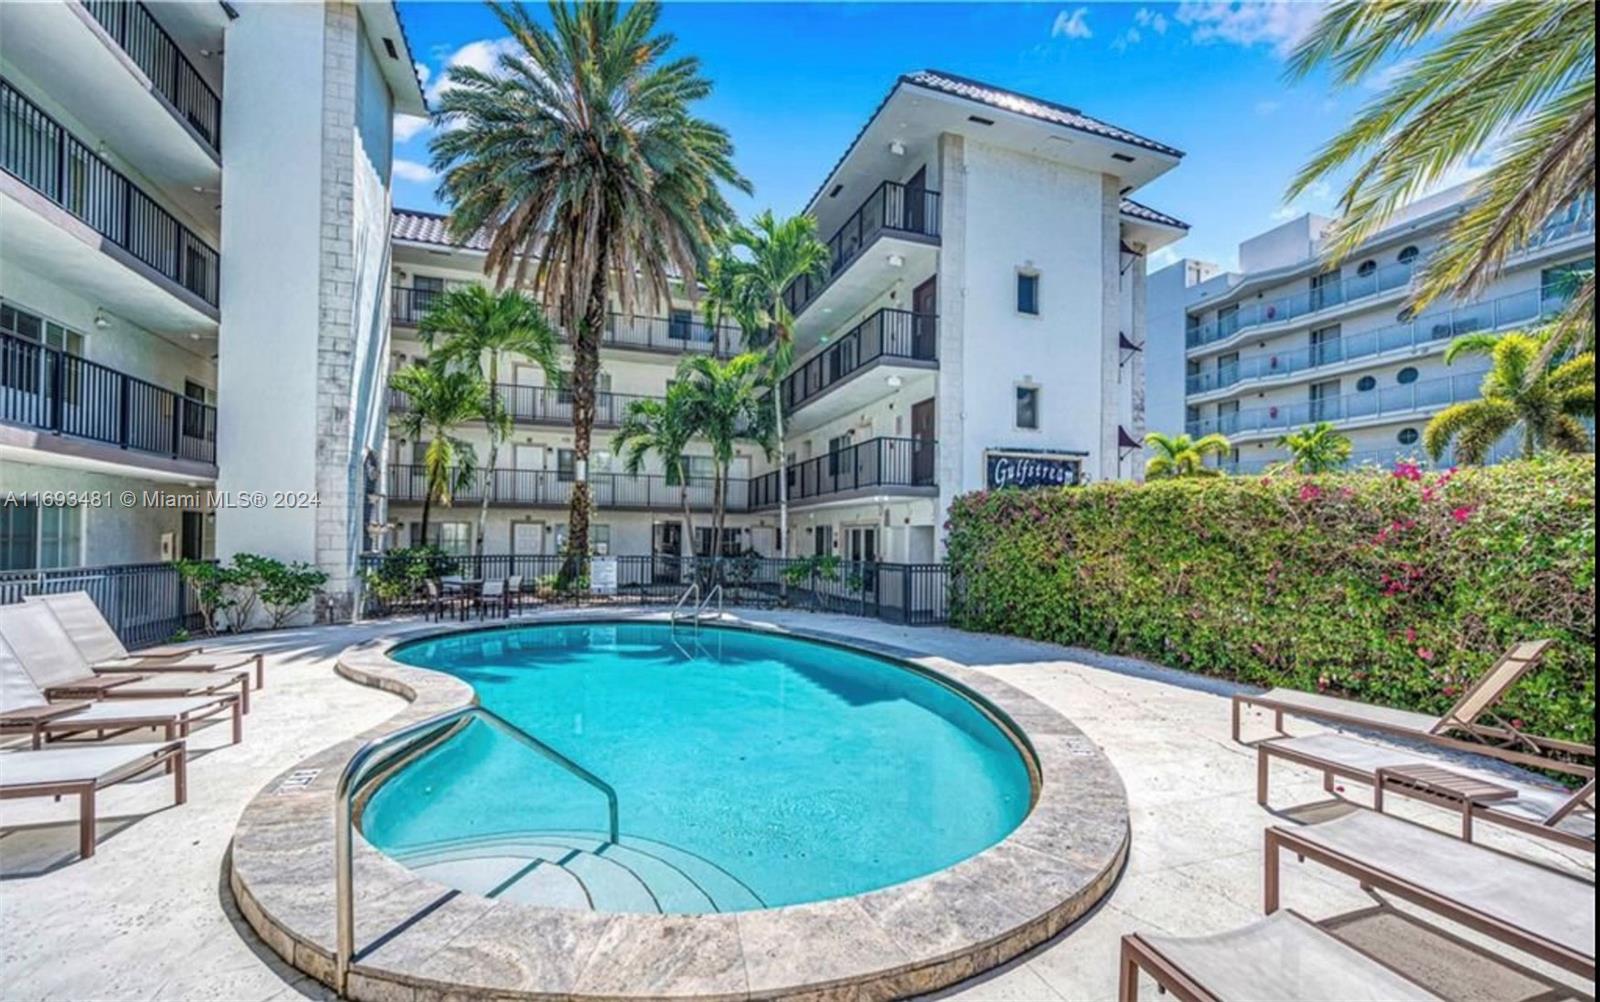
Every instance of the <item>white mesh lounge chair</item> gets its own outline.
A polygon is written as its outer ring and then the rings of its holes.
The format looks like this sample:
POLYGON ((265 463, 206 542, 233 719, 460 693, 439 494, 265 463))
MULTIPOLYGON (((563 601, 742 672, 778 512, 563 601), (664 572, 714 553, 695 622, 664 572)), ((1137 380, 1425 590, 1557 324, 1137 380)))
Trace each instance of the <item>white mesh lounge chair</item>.
POLYGON ((103 737, 148 727, 161 729, 167 740, 188 736, 192 724, 215 715, 232 714, 232 743, 242 740, 242 718, 239 695, 231 693, 161 699, 49 702, 31 679, 5 639, 0 636, 0 734, 28 733, 33 747, 38 748, 48 739, 87 734, 103 737))
POLYGON ((238 692, 243 713, 249 713, 249 672, 244 670, 200 672, 162 672, 149 675, 137 674, 96 675, 48 608, 35 602, 0 607, 0 632, 29 675, 47 699, 99 698, 168 698, 238 692))
POLYGON ((169 648, 157 656, 129 652, 86 591, 29 596, 24 601, 48 607, 84 658, 95 672, 214 671, 254 667, 257 689, 264 685, 264 658, 260 655, 225 655, 214 653, 197 660, 190 651, 173 654, 169 648))
POLYGON ((74 795, 80 798, 79 851, 82 858, 92 857, 95 850, 96 820, 95 801, 97 791, 112 784, 136 777, 153 768, 168 768, 174 778, 175 804, 182 805, 187 799, 185 747, 182 739, 156 743, 86 745, 45 750, 24 751, 0 755, 0 800, 45 796, 56 797, 74 795))
POLYGON ((1217 935, 1182 938, 1135 933, 1122 937, 1119 1002, 1137 1002, 1140 971, 1146 973, 1161 989, 1186 1002, 1214 1002, 1225 999, 1268 999, 1290 1002, 1435 1002, 1438 997, 1359 949, 1332 936, 1295 912, 1284 910, 1249 925, 1217 935))

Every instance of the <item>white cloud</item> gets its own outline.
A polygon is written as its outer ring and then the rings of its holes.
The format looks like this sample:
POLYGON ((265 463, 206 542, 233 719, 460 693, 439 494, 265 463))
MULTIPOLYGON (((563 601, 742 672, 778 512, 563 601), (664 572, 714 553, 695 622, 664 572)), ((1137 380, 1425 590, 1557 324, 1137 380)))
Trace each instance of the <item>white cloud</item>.
POLYGON ((1323 4, 1264 0, 1181 0, 1174 19, 1189 28, 1191 40, 1199 44, 1221 42, 1247 47, 1267 45, 1280 57, 1286 57, 1316 24, 1325 8, 1323 4))
POLYGON ((457 49, 444 59, 441 70, 426 92, 429 100, 434 101, 451 86, 447 72, 451 67, 460 66, 470 67, 484 72, 493 73, 498 67, 499 58, 502 54, 518 52, 520 47, 511 37, 495 39, 481 39, 467 43, 457 49))
POLYGON ((424 183, 433 181, 438 175, 426 165, 415 161, 404 159, 396 159, 393 164, 393 173, 395 177, 407 181, 424 183))
POLYGON ((1367 90, 1376 91, 1386 90, 1399 79, 1416 66, 1416 59, 1401 59, 1366 75, 1360 85, 1367 90))
POLYGON ((1138 44, 1142 39, 1142 34, 1139 28, 1130 26, 1115 38, 1111 44, 1112 49, 1119 52, 1126 51, 1130 46, 1138 44))
POLYGON ((1066 10, 1059 11, 1051 28, 1051 37, 1065 37, 1069 39, 1087 39, 1093 37, 1093 33, 1087 23, 1088 8, 1080 6, 1069 14, 1066 10))
POLYGON ((393 134, 395 143, 405 143, 428 128, 430 123, 426 118, 401 115, 395 115, 393 121, 393 134))
POLYGON ((1158 34, 1164 34, 1168 28, 1169 22, 1166 16, 1160 12, 1141 7, 1134 15, 1134 20, 1140 27, 1147 28, 1158 34))
POLYGON ((429 82, 431 75, 431 70, 426 63, 417 62, 413 64, 415 72, 421 85, 425 87, 429 82))

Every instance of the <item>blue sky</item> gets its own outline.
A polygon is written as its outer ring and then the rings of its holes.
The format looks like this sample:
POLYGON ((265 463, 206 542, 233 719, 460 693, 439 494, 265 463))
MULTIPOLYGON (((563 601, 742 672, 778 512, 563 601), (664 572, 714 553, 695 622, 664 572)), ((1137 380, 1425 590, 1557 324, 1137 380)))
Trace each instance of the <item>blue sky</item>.
MULTIPOLYGON (((1158 266, 1179 255, 1234 263, 1237 242, 1301 210, 1329 211, 1334 192, 1325 188, 1285 206, 1283 194, 1293 172, 1374 93, 1359 86, 1334 93, 1322 78, 1289 85, 1284 78, 1284 57, 1318 15, 1315 3, 1194 2, 1176 3, 1005 4, 915 3, 866 4, 666 3, 661 26, 678 37, 678 52, 699 56, 716 89, 698 110, 733 133, 738 166, 757 188, 754 197, 736 199, 742 214, 770 206, 781 213, 798 211, 901 73, 922 68, 942 69, 1066 104, 1185 150, 1184 163, 1133 196, 1192 223, 1191 235, 1154 261, 1158 266)), ((452 60, 488 64, 503 33, 487 8, 468 2, 401 2, 400 8, 414 52, 432 89, 452 60)), ((428 169, 427 130, 414 125, 397 131, 397 206, 440 209, 428 169)))

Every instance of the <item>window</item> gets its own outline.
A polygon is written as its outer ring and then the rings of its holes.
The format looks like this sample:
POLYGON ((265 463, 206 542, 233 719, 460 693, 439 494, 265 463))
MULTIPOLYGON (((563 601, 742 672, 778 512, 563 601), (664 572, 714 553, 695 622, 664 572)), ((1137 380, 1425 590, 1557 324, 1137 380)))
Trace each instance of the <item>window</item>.
POLYGON ((1239 304, 1235 304, 1219 309, 1217 317, 1217 333, 1219 337, 1227 336, 1238 329, 1238 322, 1239 304))
POLYGON ((80 562, 82 531, 82 509, 76 506, 47 505, 43 506, 28 502, 0 505, 0 570, 24 570, 78 566, 80 562))
POLYGON ((1336 324, 1310 331, 1311 365, 1324 365, 1339 361, 1341 357, 1341 326, 1336 324))
MULTIPOLYGON (((590 555, 595 556, 610 556, 611 546, 611 537, 610 526, 606 524, 591 524, 589 532, 590 555)), ((555 526, 554 535, 555 553, 565 553, 568 535, 568 527, 563 524, 555 526)))
POLYGON ((1408 245, 1400 251, 1397 257, 1398 262, 1403 265, 1410 265, 1419 257, 1420 253, 1419 249, 1413 245, 1408 245))
POLYGON ((1342 301, 1339 271, 1334 270, 1315 275, 1310 278, 1310 309, 1316 310, 1335 305, 1342 301))
POLYGON ((669 313, 669 338, 682 341, 688 341, 695 338, 693 315, 691 310, 674 308, 669 313))
POLYGON ((1420 436, 1417 429, 1408 427, 1400 430, 1397 436, 1397 440, 1401 446, 1410 446, 1416 444, 1419 440, 1420 436))
POLYGON ((1358 276, 1363 278, 1371 276, 1377 269, 1377 264, 1375 260, 1370 259, 1361 263, 1358 267, 1356 272, 1358 276))
POLYGON ((1355 385, 1358 392, 1369 392, 1375 389, 1377 385, 1377 381, 1374 376, 1368 375, 1360 378, 1355 385))
POLYGON ((1416 382, 1419 377, 1419 371, 1414 367, 1407 367, 1402 369, 1397 373, 1396 378, 1397 382, 1402 385, 1408 385, 1416 382))
POLYGON ((570 449, 557 449, 557 482, 573 482, 575 478, 575 451, 570 449))
POLYGON ((814 555, 819 556, 825 556, 833 553, 833 534, 831 525, 820 525, 815 527, 814 536, 814 555))
POLYGON ((183 394, 185 401, 182 412, 182 434, 186 437, 210 440, 214 436, 205 406, 191 406, 189 402, 199 405, 208 403, 212 396, 207 387, 193 380, 186 379, 183 394))
POLYGON ((853 456, 848 460, 842 455, 846 450, 850 449, 853 443, 853 433, 848 432, 843 435, 830 438, 828 444, 827 464, 829 476, 838 476, 842 468, 848 469, 853 456))
MULTIPOLYGON (((81 333, 10 303, 0 302, 0 332, 77 356, 83 356, 84 338, 81 333)), ((54 365, 39 358, 36 351, 19 347, 7 350, 0 359, 0 385, 30 393, 36 393, 41 373, 54 371, 54 365)), ((78 403, 82 368, 73 364, 65 371, 65 400, 70 403, 78 403)))
POLYGON ((442 522, 433 527, 433 543, 445 553, 454 556, 466 556, 472 552, 472 524, 468 522, 442 522))
POLYGON ((1312 422, 1337 419, 1338 401, 1340 390, 1340 380, 1332 380, 1314 384, 1309 387, 1310 411, 1309 417, 1312 422))
POLYGON ((1040 311, 1038 294, 1039 290, 1039 278, 1038 273, 1018 272, 1016 278, 1016 308, 1018 313, 1029 315, 1038 315, 1040 311))
MULTIPOLYGON (((724 528, 719 556, 734 557, 741 555, 743 549, 741 531, 736 528, 724 528)), ((712 554, 712 545, 715 529, 710 527, 696 527, 697 543, 695 552, 705 555, 712 554)))
POLYGON ((1016 386, 1016 408, 1015 419, 1017 428, 1025 430, 1038 430, 1040 425, 1039 404, 1039 391, 1038 387, 1016 386))
POLYGON ((1593 257, 1584 260, 1563 264, 1541 270, 1541 298, 1544 309, 1548 311, 1554 311, 1564 307, 1581 285, 1584 278, 1595 269, 1593 257))

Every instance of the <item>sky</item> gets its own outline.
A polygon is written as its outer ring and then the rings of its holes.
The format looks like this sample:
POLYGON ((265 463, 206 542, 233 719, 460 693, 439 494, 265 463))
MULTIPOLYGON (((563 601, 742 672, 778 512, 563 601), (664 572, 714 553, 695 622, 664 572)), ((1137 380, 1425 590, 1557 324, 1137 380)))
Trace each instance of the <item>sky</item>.
MULTIPOLYGON (((695 110, 732 133, 739 170, 756 185, 754 196, 733 199, 742 216, 769 207, 782 214, 799 211, 902 72, 936 68, 1069 105, 1187 152, 1182 164, 1131 196, 1191 223, 1190 236, 1152 258, 1156 268, 1182 256, 1234 265, 1238 242, 1305 211, 1330 213, 1338 188, 1325 184, 1287 205, 1283 195, 1295 171, 1377 91, 1367 84, 1334 91, 1323 77, 1292 83, 1285 78, 1285 59, 1319 14, 1317 3, 1184 2, 1174 3, 665 3, 660 28, 677 36, 675 53, 698 56, 715 89, 695 110)), ((476 2, 401 2, 399 11, 431 99, 452 62, 490 67, 505 34, 491 11, 476 2)), ((417 120, 397 120, 395 205, 444 212, 428 162, 429 128, 417 120)))

